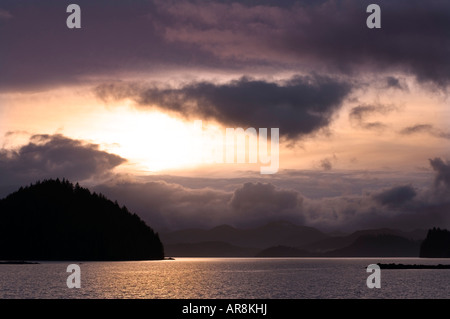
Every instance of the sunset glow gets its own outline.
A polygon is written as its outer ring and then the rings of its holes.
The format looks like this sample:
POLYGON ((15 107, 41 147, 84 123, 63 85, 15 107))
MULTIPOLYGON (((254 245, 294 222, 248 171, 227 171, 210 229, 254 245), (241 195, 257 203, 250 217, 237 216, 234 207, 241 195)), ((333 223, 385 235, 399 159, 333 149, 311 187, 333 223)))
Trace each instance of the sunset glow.
MULTIPOLYGON (((289 318, 324 310, 310 299, 448 299, 450 295, 450 0, 117 0, 0 0, 0 299, 146 299, 141 303, 121 303, 126 313, 133 311, 174 318, 245 317, 289 318), (271 299, 290 299, 291 308, 271 299), (159 299, 176 299, 161 304, 159 299)), ((392 304, 381 307, 378 302, 365 308, 389 315, 392 304)), ((114 303, 98 303, 101 315, 118 309, 114 303)), ((358 307, 349 308, 346 302, 341 313, 361 315, 358 307)), ((401 304, 403 316, 418 308, 401 304)), ((42 311, 33 302, 29 318, 42 311)), ((78 310, 79 302, 70 309, 83 316, 91 312, 78 310)), ((10 303, 12 313, 17 313, 17 303, 10 303)))
POLYGON ((442 195, 448 184, 447 169, 450 156, 448 46, 448 36, 443 27, 447 22, 445 5, 438 0, 423 30, 416 23, 423 13, 420 3, 399 5, 389 2, 379 4, 386 13, 381 29, 366 26, 367 6, 361 2, 343 1, 341 6, 334 1, 260 4, 221 2, 208 2, 200 7, 194 2, 139 1, 132 5, 102 3, 95 7, 82 0, 78 5, 84 13, 80 27, 66 27, 66 6, 60 2, 45 7, 30 2, 30 12, 12 2, 0 5, 0 37, 3 41, 0 84, 0 167, 2 196, 21 186, 46 178, 64 177, 104 192, 129 206, 157 228, 213 227, 220 224, 239 226, 256 225, 280 219, 331 230, 341 230, 396 225, 401 228, 423 227, 422 222, 448 224, 447 201, 442 195), (279 143, 274 144, 274 169, 265 175, 260 142, 261 130, 279 132, 279 143), (240 149, 238 136, 227 139, 226 131, 241 130, 246 145, 240 149), (379 196, 392 193, 392 204, 378 200, 379 196), (397 197, 398 186, 410 197, 397 197))

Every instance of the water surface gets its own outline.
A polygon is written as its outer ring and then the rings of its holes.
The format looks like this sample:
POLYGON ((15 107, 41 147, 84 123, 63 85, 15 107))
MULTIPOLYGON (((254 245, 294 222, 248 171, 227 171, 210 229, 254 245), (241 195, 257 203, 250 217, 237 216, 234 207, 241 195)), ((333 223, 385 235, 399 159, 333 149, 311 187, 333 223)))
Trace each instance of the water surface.
POLYGON ((370 275, 365 268, 372 263, 450 264, 449 259, 390 258, 176 258, 176 260, 119 262, 42 262, 36 265, 0 265, 0 298, 115 298, 135 299, 140 298, 176 299, 195 298, 270 298, 281 299, 326 298, 450 298, 450 269, 440 269, 381 270, 381 289, 369 289, 366 284, 366 279, 370 275), (68 289, 66 282, 68 275, 66 268, 71 263, 77 263, 81 269, 81 289, 68 289))

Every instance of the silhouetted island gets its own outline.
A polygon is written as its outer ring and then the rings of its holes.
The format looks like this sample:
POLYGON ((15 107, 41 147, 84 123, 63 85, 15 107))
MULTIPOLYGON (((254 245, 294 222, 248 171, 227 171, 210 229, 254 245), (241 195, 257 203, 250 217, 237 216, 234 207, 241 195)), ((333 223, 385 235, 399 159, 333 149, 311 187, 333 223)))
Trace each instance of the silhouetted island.
POLYGON ((87 189, 73 184, 66 180, 55 179, 39 182, 18 190, 0 201, 0 260, 158 260, 164 258, 164 250, 158 234, 135 214, 130 213, 125 206, 120 207, 117 202, 113 202, 101 194, 92 193, 87 189))
POLYGON ((387 264, 377 263, 381 270, 382 269, 450 269, 450 265, 445 265, 441 264, 435 265, 413 264, 397 264, 393 263, 387 264))
POLYGON ((434 228, 429 230, 427 236, 421 245, 420 250, 420 257, 429 258, 450 258, 450 231, 445 229, 441 230, 440 228, 434 228))
POLYGON ((19 261, 0 261, 0 265, 5 264, 21 265, 36 264, 40 264, 37 262, 19 261))

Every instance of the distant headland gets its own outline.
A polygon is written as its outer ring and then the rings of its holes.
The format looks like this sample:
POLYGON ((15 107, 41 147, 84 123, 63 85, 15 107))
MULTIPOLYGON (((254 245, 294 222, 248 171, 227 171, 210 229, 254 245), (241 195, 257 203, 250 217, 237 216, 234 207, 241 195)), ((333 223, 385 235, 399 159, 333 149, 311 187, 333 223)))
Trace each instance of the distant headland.
POLYGON ((450 258, 450 231, 443 229, 437 228, 433 228, 428 231, 427 236, 421 244, 420 251, 420 257, 429 258, 450 258))

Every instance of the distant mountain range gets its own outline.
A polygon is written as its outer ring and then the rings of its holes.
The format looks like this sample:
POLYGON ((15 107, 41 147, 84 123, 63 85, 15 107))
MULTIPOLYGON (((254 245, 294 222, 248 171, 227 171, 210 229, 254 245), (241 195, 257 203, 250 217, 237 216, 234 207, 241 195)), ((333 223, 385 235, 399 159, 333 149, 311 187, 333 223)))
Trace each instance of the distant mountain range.
POLYGON ((184 257, 319 257, 418 257, 421 243, 427 234, 427 230, 417 230, 408 232, 392 229, 372 229, 356 231, 350 234, 327 234, 315 228, 297 225, 283 221, 277 221, 256 228, 240 229, 227 225, 219 226, 208 230, 198 229, 189 229, 159 234, 164 245, 166 255, 184 257))
POLYGON ((245 229, 238 229, 228 225, 222 225, 208 230, 198 229, 189 229, 161 234, 161 239, 165 244, 188 243, 211 242, 211 241, 224 242, 237 246, 259 248, 264 248, 275 245, 280 244, 292 246, 297 246, 312 243, 327 238, 328 236, 315 228, 296 225, 288 222, 280 221, 267 224, 260 227, 245 229))

